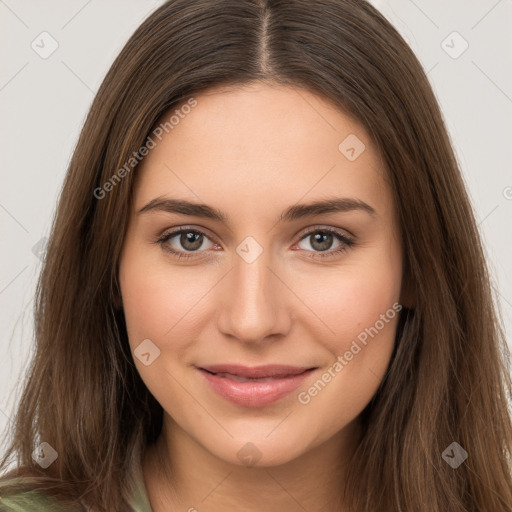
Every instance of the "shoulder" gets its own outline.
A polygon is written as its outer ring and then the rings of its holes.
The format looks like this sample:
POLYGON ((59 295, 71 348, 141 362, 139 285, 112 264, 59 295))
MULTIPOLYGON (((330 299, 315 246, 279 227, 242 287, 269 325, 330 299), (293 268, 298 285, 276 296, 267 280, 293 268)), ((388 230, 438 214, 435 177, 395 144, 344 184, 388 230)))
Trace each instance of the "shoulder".
POLYGON ((0 512, 34 512, 39 511, 43 512, 50 511, 58 512, 67 510, 53 498, 47 495, 43 492, 36 489, 29 489, 16 492, 10 492, 6 494, 3 494, 0 486, 0 512))
POLYGON ((0 512, 85 512, 85 508, 79 504, 75 504, 65 503, 41 489, 29 479, 14 478, 0 481, 0 512))

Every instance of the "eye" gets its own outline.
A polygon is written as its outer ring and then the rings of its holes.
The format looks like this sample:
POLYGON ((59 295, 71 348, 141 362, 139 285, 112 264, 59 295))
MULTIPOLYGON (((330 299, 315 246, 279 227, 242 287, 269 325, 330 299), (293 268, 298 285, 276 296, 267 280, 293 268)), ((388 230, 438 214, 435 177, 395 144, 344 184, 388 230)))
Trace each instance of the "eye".
MULTIPOLYGON (((356 243, 353 238, 343 233, 331 228, 316 228, 305 233, 297 244, 300 249, 313 254, 307 257, 314 258, 321 258, 334 257, 346 251, 356 243), (306 247, 300 247, 300 244, 307 241, 306 247)), ((185 227, 181 227, 160 237, 156 242, 166 251, 179 259, 184 258, 192 258, 197 257, 197 253, 201 253, 212 247, 217 250, 221 247, 212 241, 205 233, 199 230, 185 227)))
POLYGON ((179 258, 189 258, 194 257, 194 254, 188 254, 186 253, 205 252, 200 248, 207 249, 216 245, 206 236, 206 234, 198 230, 187 228, 181 228, 172 232, 165 234, 156 241, 162 246, 163 249, 179 258), (205 242, 209 242, 209 245, 205 246, 205 242))
POLYGON ((307 240, 306 248, 302 247, 300 248, 316 254, 308 257, 317 258, 323 258, 336 256, 346 251, 355 244, 355 241, 347 235, 331 228, 319 228, 308 231, 301 239, 298 245, 307 240), (335 248, 332 251, 333 244, 335 248))

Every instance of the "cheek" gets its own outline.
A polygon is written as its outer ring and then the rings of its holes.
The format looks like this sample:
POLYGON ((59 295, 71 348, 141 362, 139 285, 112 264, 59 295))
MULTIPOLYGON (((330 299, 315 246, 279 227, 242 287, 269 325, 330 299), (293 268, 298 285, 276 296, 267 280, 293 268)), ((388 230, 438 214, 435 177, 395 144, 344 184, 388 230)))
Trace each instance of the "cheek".
POLYGON ((166 323, 171 321, 169 314, 173 306, 171 297, 163 293, 165 287, 163 282, 155 282, 153 271, 139 271, 144 267, 138 265, 135 260, 131 265, 128 261, 126 267, 120 269, 120 280, 126 324, 132 350, 144 339, 158 340, 166 329, 171 327, 166 323), (168 314, 163 314, 165 310, 168 314))
MULTIPOLYGON (((389 337, 395 326, 396 306, 394 310, 392 305, 400 301, 401 277, 401 265, 400 258, 386 258, 376 257, 377 262, 360 262, 356 265, 343 267, 327 272, 311 275, 303 274, 300 279, 295 281, 300 294, 305 298, 308 305, 316 315, 317 334, 321 331, 323 339, 322 343, 335 355, 347 351, 351 342, 361 334, 360 338, 364 339, 364 333, 377 323, 377 327, 383 338, 389 337)), ((312 335, 314 331, 312 322, 310 329, 312 335)))
MULTIPOLYGON (((322 329, 324 336, 316 338, 330 354, 329 360, 316 380, 300 391, 299 402, 304 405, 304 414, 309 418, 315 417, 324 418, 326 431, 335 432, 352 420, 364 409, 374 395, 386 373, 392 353, 400 310, 401 260, 395 253, 388 253, 393 257, 386 258, 381 255, 372 262, 342 269, 336 274, 332 274, 328 288, 321 279, 314 293, 308 296, 312 299, 311 308, 319 312, 321 319, 330 329, 322 329)), ((311 333, 315 329, 311 322, 311 333)))
POLYGON ((387 283, 385 278, 380 282, 364 277, 356 278, 346 279, 336 293, 330 292, 322 309, 324 322, 333 330, 320 340, 317 333, 316 338, 330 354, 331 379, 327 375, 326 380, 333 383, 332 388, 343 389, 343 403, 350 396, 355 404, 367 402, 371 397, 385 374, 393 349, 398 318, 398 313, 401 307, 398 302, 399 290, 395 288, 395 283, 387 283), (333 368, 335 360, 339 363, 333 368))
POLYGON ((186 352, 188 347, 198 336, 200 331, 198 317, 201 313, 201 303, 197 301, 207 292, 203 289, 208 287, 207 278, 199 279, 183 268, 173 268, 159 255, 159 261, 152 257, 151 251, 140 249, 135 244, 125 250, 119 270, 119 279, 123 301, 123 306, 130 347, 138 373, 151 393, 166 410, 178 411, 178 415, 183 415, 190 405, 188 394, 180 392, 181 388, 180 383, 186 382, 187 375, 183 375, 180 360, 186 352), (150 352, 150 360, 145 362, 137 354, 150 352), (143 351, 138 347, 147 347, 143 351))
POLYGON ((202 279, 197 279, 197 274, 183 267, 173 268, 159 252, 136 247, 128 247, 120 266, 119 277, 127 328, 132 349, 145 338, 154 339, 157 344, 168 343, 171 338, 174 343, 181 338, 172 335, 185 327, 190 328, 201 309, 199 300, 214 283, 209 284, 207 275, 202 279))
MULTIPOLYGON (((346 280, 341 288, 337 302, 338 306, 335 318, 333 315, 333 320, 337 319, 336 327, 342 340, 358 338, 364 342, 364 333, 375 324, 384 335, 390 330, 386 327, 392 324, 394 313, 393 304, 399 300, 399 282, 390 279, 390 274, 376 275, 363 274, 350 279, 346 280)), ((341 345, 340 349, 345 348, 341 345)))

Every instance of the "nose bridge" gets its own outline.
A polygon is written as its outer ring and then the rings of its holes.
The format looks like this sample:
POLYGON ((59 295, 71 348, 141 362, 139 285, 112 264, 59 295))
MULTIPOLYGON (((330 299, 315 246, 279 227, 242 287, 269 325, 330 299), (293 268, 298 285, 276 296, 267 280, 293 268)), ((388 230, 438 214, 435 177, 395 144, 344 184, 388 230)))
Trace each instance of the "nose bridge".
POLYGON ((271 270, 272 266, 272 255, 270 249, 264 249, 253 237, 247 237, 238 246, 233 256, 233 269, 223 289, 222 305, 219 317, 219 327, 224 334, 234 336, 243 342, 259 342, 271 334, 283 333, 288 327, 281 297, 280 283, 271 270))

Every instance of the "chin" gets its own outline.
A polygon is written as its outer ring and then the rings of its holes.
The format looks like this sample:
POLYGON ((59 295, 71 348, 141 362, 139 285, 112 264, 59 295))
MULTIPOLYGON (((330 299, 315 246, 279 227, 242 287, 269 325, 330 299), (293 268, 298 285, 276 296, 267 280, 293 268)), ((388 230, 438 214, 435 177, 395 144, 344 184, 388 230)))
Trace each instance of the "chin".
POLYGON ((265 438, 271 430, 264 435, 257 435, 251 436, 250 433, 241 437, 230 438, 225 440, 223 444, 210 440, 203 445, 211 454, 227 463, 243 467, 269 467, 282 465, 292 461, 298 458, 306 452, 308 448, 304 443, 304 435, 295 436, 277 435, 273 433, 267 438, 265 438))

